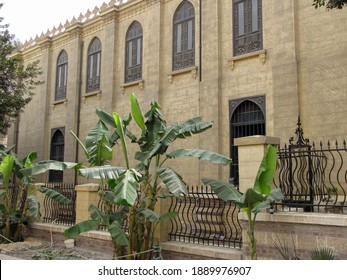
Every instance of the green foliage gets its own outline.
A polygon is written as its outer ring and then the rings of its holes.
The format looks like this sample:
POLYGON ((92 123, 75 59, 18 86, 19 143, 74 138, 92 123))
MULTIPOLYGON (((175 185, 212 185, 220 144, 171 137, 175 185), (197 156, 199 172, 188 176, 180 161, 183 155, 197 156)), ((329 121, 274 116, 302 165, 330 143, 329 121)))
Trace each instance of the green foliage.
POLYGON ((335 260, 336 258, 336 256, 333 250, 333 249, 325 247, 317 249, 310 251, 310 256, 312 260, 335 260))
POLYGON ((323 6, 324 6, 328 9, 341 9, 347 4, 347 0, 314 0, 313 2, 313 6, 316 8, 323 6))
POLYGON ((272 203, 283 199, 283 195, 280 189, 272 189, 271 187, 276 169, 277 157, 277 152, 275 147, 268 145, 266 151, 259 168, 253 187, 247 189, 245 193, 238 191, 236 187, 231 184, 208 178, 203 178, 202 180, 205 185, 209 185, 218 197, 225 201, 234 201, 237 206, 244 212, 247 214, 249 227, 248 232, 248 243, 252 259, 257 259, 256 250, 256 241, 254 235, 254 228, 257 214, 262 211, 271 207, 272 203))
MULTIPOLYGON (((277 240, 272 240, 273 244, 276 249, 280 253, 284 260, 300 260, 300 259, 297 254, 297 246, 295 242, 294 236, 292 236, 292 248, 288 244, 286 240, 281 238, 277 236, 277 240)), ((312 260, 333 260, 337 259, 337 256, 332 248, 324 247, 320 248, 317 248, 310 251, 309 253, 312 260)))
POLYGON ((25 66, 22 57, 19 53, 13 54, 16 52, 17 46, 14 36, 9 33, 7 29, 8 25, 0 25, 0 133, 5 135, 13 120, 18 116, 20 112, 31 100, 34 93, 34 88, 43 83, 37 79, 41 73, 41 71, 38 65, 38 60, 25 66))
MULTIPOLYGON (((160 223, 177 215, 173 212, 159 214, 155 212, 155 206, 158 200, 173 195, 179 196, 187 194, 187 188, 182 176, 165 164, 170 160, 186 157, 209 161, 213 163, 228 165, 232 160, 217 153, 195 149, 178 149, 168 153, 169 146, 177 140, 188 138, 196 134, 201 133, 213 126, 211 122, 203 122, 199 116, 181 123, 167 124, 157 102, 153 101, 148 112, 143 114, 136 97, 133 93, 130 97, 131 113, 123 120, 118 113, 109 114, 101 110, 97 110, 97 114, 100 119, 98 123, 100 133, 95 133, 96 129, 92 129, 88 135, 89 148, 85 147, 86 157, 90 160, 90 152, 93 146, 97 147, 103 140, 103 145, 112 148, 118 140, 123 153, 125 167, 111 166, 104 160, 98 161, 102 153, 97 153, 95 159, 89 162, 90 166, 80 169, 80 174, 89 179, 98 179, 100 188, 99 195, 106 206, 106 210, 101 210, 94 207, 90 208, 91 216, 90 220, 74 226, 65 232, 66 237, 72 238, 77 234, 92 229, 99 223, 105 226, 111 234, 115 250, 115 258, 130 253, 146 252, 153 248, 154 238, 154 230, 160 223), (129 130, 129 125, 134 119, 137 135, 129 130), (169 193, 162 194, 162 188, 168 189, 169 193), (114 131, 109 131, 106 126, 110 127, 114 131), (131 158, 130 151, 135 151, 131 158), (122 226, 127 223, 127 230, 122 226), (135 166, 130 165, 135 160, 135 166)), ((138 254, 140 259, 150 259, 150 253, 138 254)), ((81 140, 77 139, 82 146, 81 140)))
MULTIPOLYGON (((39 220, 40 216, 39 203, 36 196, 29 194, 28 188, 34 183, 34 179, 33 175, 43 173, 49 170, 63 170, 77 166, 71 163, 66 163, 51 161, 43 161, 35 163, 37 157, 36 153, 29 153, 24 159, 19 160, 15 154, 10 149, 0 148, 0 184, 3 184, 4 188, 0 193, 0 229, 1 235, 5 237, 4 241, 10 240, 14 242, 21 241, 22 237, 22 230, 24 226, 31 222, 39 220), (16 181, 14 185, 11 181, 14 177, 16 181)), ((72 202, 56 191, 44 187, 40 187, 39 191, 51 198, 63 204, 69 204, 72 202)))
POLYGON ((272 240, 272 242, 277 251, 280 253, 284 260, 299 260, 299 258, 297 255, 297 247, 295 241, 294 236, 292 236, 292 242, 293 248, 290 247, 292 246, 289 246, 286 239, 282 239, 278 236, 277 236, 276 240, 272 240))

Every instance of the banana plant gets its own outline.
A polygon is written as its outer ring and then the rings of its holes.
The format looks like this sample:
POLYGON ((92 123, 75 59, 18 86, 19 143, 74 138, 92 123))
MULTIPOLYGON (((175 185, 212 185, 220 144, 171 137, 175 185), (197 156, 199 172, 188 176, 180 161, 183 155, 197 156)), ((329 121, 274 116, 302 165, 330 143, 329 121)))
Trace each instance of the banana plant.
POLYGON ((233 201, 241 211, 246 213, 248 220, 248 244, 252 261, 257 259, 255 232, 255 225, 257 214, 266 209, 270 208, 273 203, 283 199, 283 195, 280 189, 272 189, 273 178, 276 170, 277 156, 277 151, 275 147, 271 145, 268 145, 258 171, 253 187, 246 190, 245 193, 241 193, 234 185, 217 180, 203 177, 202 182, 210 187, 219 198, 225 201, 233 201))
MULTIPOLYGON (((101 189, 105 189, 105 185, 108 185, 107 202, 118 206, 122 214, 118 216, 111 212, 105 213, 92 206, 91 211, 93 217, 88 221, 76 225, 65 231, 66 236, 72 238, 82 232, 96 227, 97 223, 101 221, 108 226, 115 248, 115 258, 119 258, 122 253, 126 252, 130 254, 135 253, 137 259, 148 259, 154 243, 154 231, 159 223, 173 217, 177 213, 155 213, 155 206, 158 200, 170 196, 188 195, 186 184, 181 176, 167 164, 171 160, 186 157, 209 161, 213 163, 228 165, 232 161, 227 157, 213 152, 196 149, 179 149, 169 152, 169 146, 177 140, 188 138, 196 134, 201 133, 212 127, 212 122, 203 122, 200 116, 181 123, 176 123, 168 125, 162 114, 160 106, 156 101, 152 101, 149 111, 143 115, 136 97, 133 93, 130 97, 131 113, 123 120, 118 113, 110 114, 101 110, 96 110, 103 127, 109 126, 113 131, 103 133, 108 141, 107 145, 110 149, 116 142, 120 142, 124 166, 96 165, 80 169, 80 174, 86 178, 99 180, 101 189), (137 136, 129 130, 129 125, 133 120, 137 129, 137 136), (164 196, 160 191, 165 188, 170 192, 164 196), (127 224, 126 228, 122 227, 125 218, 127 224), (131 158, 130 151, 135 151, 131 158), (130 163, 135 160, 133 167, 130 163)), ((100 144, 101 134, 89 143, 96 146, 100 144)), ((89 159, 87 144, 84 149, 89 159)))
MULTIPOLYGON (((30 195, 28 189, 34 182, 34 175, 40 174, 50 170, 64 170, 68 168, 74 168, 76 164, 53 161, 46 161, 34 162, 37 158, 37 154, 34 152, 29 153, 23 160, 19 160, 17 156, 10 149, 0 148, 0 184, 4 185, 0 192, 0 223, 1 239, 5 242, 16 242, 22 240, 22 231, 25 225, 31 222, 38 221, 40 217, 39 204, 36 195, 30 195), (15 178, 15 183, 11 180, 15 178)), ((71 204, 71 201, 61 194, 48 188, 40 186, 39 191, 49 197, 63 204, 71 204)))

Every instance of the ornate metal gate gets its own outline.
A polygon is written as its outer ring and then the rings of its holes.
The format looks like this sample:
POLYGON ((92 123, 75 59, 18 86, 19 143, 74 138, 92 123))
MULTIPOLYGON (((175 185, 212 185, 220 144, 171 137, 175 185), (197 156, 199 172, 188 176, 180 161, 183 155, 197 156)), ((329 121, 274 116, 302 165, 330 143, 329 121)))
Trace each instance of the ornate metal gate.
POLYGON ((344 159, 347 155, 346 142, 343 142, 343 147, 339 147, 337 141, 334 148, 329 143, 325 149, 321 141, 318 148, 313 141, 311 145, 309 140, 303 137, 303 130, 301 126, 300 118, 298 118, 297 128, 295 133, 296 137, 289 138, 289 145, 279 149, 278 154, 278 163, 277 176, 275 180, 276 187, 280 188, 284 194, 285 198, 282 203, 284 207, 291 209, 302 210, 306 212, 312 212, 316 211, 342 213, 346 205, 347 175, 347 167, 344 163, 344 159))

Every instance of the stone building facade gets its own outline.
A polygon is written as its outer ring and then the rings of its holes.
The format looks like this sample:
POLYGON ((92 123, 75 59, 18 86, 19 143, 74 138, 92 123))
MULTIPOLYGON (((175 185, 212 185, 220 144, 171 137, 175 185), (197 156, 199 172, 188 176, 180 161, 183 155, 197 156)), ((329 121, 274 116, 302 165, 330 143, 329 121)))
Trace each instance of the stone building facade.
MULTIPOLYGON (((258 134, 279 137, 284 144, 294 132, 299 114, 306 137, 316 140, 340 139, 345 137, 347 130, 347 74, 347 9, 337 10, 314 9, 311 0, 139 0, 119 1, 113 0, 38 36, 23 45, 22 53, 26 62, 40 60, 43 72, 41 79, 46 82, 37 89, 36 95, 20 117, 18 133, 13 129, 9 131, 8 143, 17 143, 19 155, 37 150, 40 159, 54 158, 69 161, 83 160, 82 150, 77 151, 75 142, 69 131, 78 131, 80 138, 84 139, 88 131, 97 121, 95 110, 100 108, 111 113, 115 111, 124 116, 130 111, 129 94, 135 92, 144 111, 153 99, 158 100, 168 122, 176 122, 200 115, 205 120, 214 120, 213 128, 183 144, 188 147, 199 147, 235 157, 234 138, 258 134)), ((223 179, 236 178, 235 168, 216 166, 187 159, 172 163, 189 184, 199 184, 201 177, 209 176, 223 179)), ((73 174, 65 173, 63 181, 73 181, 73 174)), ((115 164, 122 164, 122 156, 116 156, 115 164)))

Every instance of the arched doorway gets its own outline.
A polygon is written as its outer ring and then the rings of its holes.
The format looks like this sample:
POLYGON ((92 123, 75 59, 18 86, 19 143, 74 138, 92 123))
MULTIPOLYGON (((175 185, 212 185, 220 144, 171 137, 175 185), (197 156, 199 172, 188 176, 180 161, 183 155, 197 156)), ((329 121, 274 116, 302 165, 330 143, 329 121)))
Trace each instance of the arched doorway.
POLYGON ((237 138, 250 136, 255 135, 265 135, 265 96, 245 99, 235 100, 230 102, 230 156, 232 160, 232 163, 230 167, 230 182, 237 186, 239 185, 239 178, 238 155, 238 147, 234 145, 234 139, 237 138))
MULTIPOLYGON (((60 128, 61 129, 56 129, 52 130, 51 148, 50 155, 50 159, 53 160, 60 161, 64 161, 64 129, 60 128)), ((63 182, 63 171, 50 170, 49 175, 49 182, 63 182)))

